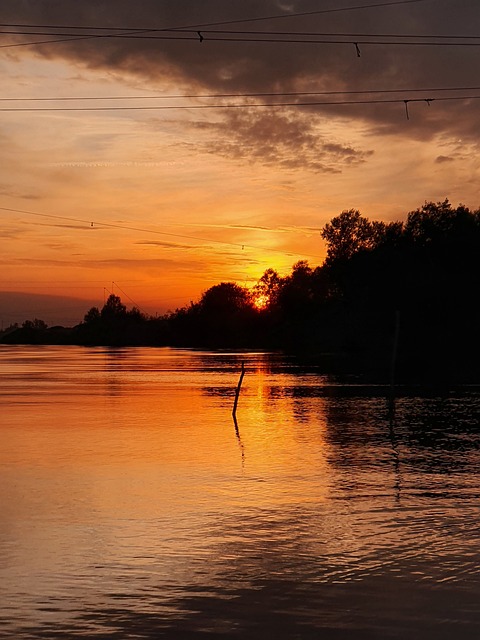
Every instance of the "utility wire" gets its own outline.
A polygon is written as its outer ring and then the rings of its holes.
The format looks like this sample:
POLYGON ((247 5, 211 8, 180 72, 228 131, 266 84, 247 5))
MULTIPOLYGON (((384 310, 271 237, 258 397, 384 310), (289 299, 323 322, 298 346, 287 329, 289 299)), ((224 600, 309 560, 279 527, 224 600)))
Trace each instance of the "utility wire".
POLYGON ((237 24, 249 22, 254 22, 279 19, 283 19, 295 17, 301 17, 324 14, 336 13, 341 12, 367 9, 409 4, 414 4, 432 0, 397 0, 392 2, 384 2, 355 6, 339 7, 331 9, 325 9, 306 12, 301 12, 286 14, 279 14, 255 18, 243 19, 234 20, 203 25, 195 25, 196 28, 210 26, 220 26, 228 24, 237 24))
MULTIPOLYGON (((63 33, 54 34, 41 31, 33 32, 1 31, 0 35, 58 35, 65 36, 69 40, 105 38, 127 40, 178 41, 251 43, 310 44, 326 45, 331 44, 351 44, 393 46, 441 46, 445 47, 460 46, 480 46, 480 36, 440 35, 413 35, 401 34, 397 35, 367 34, 324 34, 293 32, 288 33, 254 32, 191 31, 167 30, 167 35, 151 34, 146 31, 103 35, 75 36, 75 34, 63 33), (172 35, 178 32, 185 35, 172 35), (348 41, 344 38, 356 38, 348 41), (377 38, 387 38, 382 41, 377 38)), ((2 45, 3 48, 17 45, 2 45)), ((49 41, 43 41, 39 44, 44 44, 49 41)), ((27 43, 16 43, 23 45, 27 43)))
POLYGON ((242 243, 237 243, 212 239, 189 235, 166 232, 161 231, 111 223, 97 222, 90 220, 76 218, 36 212, 5 207, 0 207, 0 210, 5 211, 24 214, 39 217, 60 220, 85 224, 86 229, 94 227, 101 228, 112 228, 171 237, 194 240, 202 242, 213 243, 234 247, 243 250, 246 248, 263 251, 279 253, 288 256, 300 256, 316 258, 322 259, 323 256, 294 253, 287 252, 279 249, 260 247, 242 243))
MULTIPOLYGON (((314 37, 349 37, 356 38, 361 37, 411 39, 415 38, 430 39, 454 39, 465 40, 474 39, 478 40, 480 35, 435 34, 408 34, 402 33, 398 34, 394 33, 363 33, 341 32, 317 32, 295 31, 260 31, 256 30, 252 31, 203 29, 201 30, 202 35, 216 34, 235 35, 277 36, 314 37)), ((166 32, 195 34, 198 35, 198 32, 191 29, 165 29, 166 32)))
MULTIPOLYGON (((424 2, 430 0, 397 0, 392 2, 385 2, 356 6, 339 7, 331 9, 316 10, 307 12, 287 13, 259 17, 238 19, 225 21, 204 23, 183 26, 152 29, 151 26, 142 30, 149 31, 166 31, 171 30, 194 29, 217 26, 273 20, 324 14, 374 8, 417 3, 424 2)), ((0 23, 0 27, 21 27, 61 29, 96 30, 132 31, 132 27, 112 27, 61 25, 31 24, 26 24, 0 23)))
POLYGON ((195 105, 172 105, 138 106, 68 107, 0 107, 0 112, 67 112, 100 111, 140 111, 173 110, 238 109, 248 109, 261 108, 272 109, 284 107, 303 107, 351 105, 390 104, 397 104, 419 102, 425 102, 429 104, 433 102, 475 100, 480 99, 480 95, 463 95, 461 96, 448 96, 399 99, 401 98, 383 99, 351 100, 333 101, 292 102, 270 103, 255 103, 251 104, 245 103, 221 104, 195 105))
MULTIPOLYGON (((114 34, 110 34, 79 36, 74 35, 59 39, 30 42, 26 42, 4 45, 0 45, 0 48, 9 48, 26 46, 42 44, 55 43, 68 42, 80 40, 86 40, 98 38, 106 38, 115 37, 114 34)), ((144 33, 150 31, 148 28, 143 30, 129 30, 132 35, 140 33, 144 33)), ((25 35, 33 35, 35 32, 25 32, 25 35)), ((55 35, 54 33, 48 33, 44 35, 55 35)), ((9 32, 4 31, 0 31, 0 34, 9 32)), ((17 34, 20 32, 11 32, 12 33, 17 34)), ((75 26, 70 28, 76 28, 75 26)))
POLYGON ((471 87, 452 87, 434 88, 430 87, 422 88, 385 89, 363 90, 306 91, 286 92, 229 93, 205 94, 188 94, 121 96, 70 96, 48 97, 10 97, 6 98, 0 97, 0 102, 22 101, 26 102, 55 101, 72 101, 76 100, 83 101, 124 100, 158 100, 181 99, 208 99, 231 98, 268 97, 320 96, 333 95, 357 95, 378 94, 407 93, 428 93, 463 91, 480 91, 480 86, 475 86, 471 87))
MULTIPOLYGON (((326 9, 307 12, 284 14, 279 14, 254 18, 249 18, 226 21, 206 23, 176 27, 176 29, 187 29, 192 28, 197 29, 209 27, 272 20, 316 15, 348 11, 367 9, 424 2, 430 0, 397 0, 393 2, 384 2, 358 6, 340 7, 333 9, 326 9)), ((5 48, 45 44, 50 44, 58 42, 63 42, 74 39, 79 40, 100 37, 108 37, 112 34, 100 34, 102 35, 88 36, 56 40, 9 44, 10 45, 0 45, 0 48, 5 48)), ((99 27, 67 27, 65 28, 88 29, 104 29, 126 30, 131 31, 127 28, 99 27)), ((157 31, 173 30, 175 28, 167 28, 165 29, 158 29, 157 31)), ((64 28, 51 25, 50 28, 64 28)), ((26 25, 15 25, 20 27, 26 25)), ((154 31, 151 29, 145 29, 147 30, 154 31)))
POLYGON ((130 296, 119 286, 118 282, 113 282, 112 280, 112 286, 114 285, 119 289, 121 293, 123 293, 125 297, 127 297, 130 301, 138 310, 146 315, 146 313, 130 296))
MULTIPOLYGON (((450 34, 434 34, 376 33, 330 32, 284 31, 253 31, 202 29, 201 34, 207 36, 211 34, 215 35, 240 36, 238 35, 265 36, 274 37, 281 36, 304 37, 328 37, 357 38, 362 37, 371 38, 412 39, 416 38, 423 39, 454 40, 480 40, 480 35, 450 34)), ((100 34, 92 34, 85 37, 94 38, 98 37, 113 38, 117 37, 125 39, 133 38, 138 39, 146 38, 150 39, 158 36, 149 34, 156 34, 160 32, 170 34, 177 34, 181 33, 191 35, 198 41, 198 30, 192 29, 178 29, 166 28, 164 29, 125 30, 121 33, 100 34)), ((59 35, 75 38, 80 34, 74 33, 36 31, 2 30, 0 35, 59 35)), ((72 29, 77 27, 66 27, 72 29)))

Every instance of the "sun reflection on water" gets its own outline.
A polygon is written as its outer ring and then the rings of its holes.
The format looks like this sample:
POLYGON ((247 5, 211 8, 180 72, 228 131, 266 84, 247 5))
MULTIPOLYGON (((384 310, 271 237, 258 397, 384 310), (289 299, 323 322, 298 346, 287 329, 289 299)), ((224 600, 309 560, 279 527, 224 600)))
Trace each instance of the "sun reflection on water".
POLYGON ((183 629, 184 635, 238 630, 257 638, 276 628, 277 637, 317 636, 321 629, 369 629, 370 638, 388 628, 391 637, 404 637, 414 629, 454 629, 457 637, 469 638, 479 621, 477 607, 480 558, 478 481, 479 435, 474 422, 480 403, 475 392, 446 398, 405 395, 399 398, 395 423, 387 422, 383 389, 341 383, 314 370, 304 370, 278 354, 184 352, 165 349, 84 349, 74 348, 10 348, 0 351, 2 407, 0 570, 4 595, 1 612, 11 636, 28 638, 115 633, 149 638, 183 629), (247 363, 235 423, 231 412, 242 359, 247 363))

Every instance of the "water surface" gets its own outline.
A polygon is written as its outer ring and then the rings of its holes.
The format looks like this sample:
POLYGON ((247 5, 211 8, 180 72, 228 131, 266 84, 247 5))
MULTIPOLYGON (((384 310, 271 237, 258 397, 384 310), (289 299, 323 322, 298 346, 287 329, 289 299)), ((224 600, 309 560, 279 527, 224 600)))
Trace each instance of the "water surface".
POLYGON ((435 390, 400 389, 393 423, 386 417, 386 388, 361 385, 357 379, 339 381, 312 368, 306 370, 277 354, 226 354, 160 349, 127 349, 5 346, 0 348, 1 443, 0 462, 0 637, 11 638, 361 638, 476 638, 480 632, 480 506, 478 485, 480 392, 477 387, 435 390), (247 365, 234 425, 231 412, 242 359, 247 365))

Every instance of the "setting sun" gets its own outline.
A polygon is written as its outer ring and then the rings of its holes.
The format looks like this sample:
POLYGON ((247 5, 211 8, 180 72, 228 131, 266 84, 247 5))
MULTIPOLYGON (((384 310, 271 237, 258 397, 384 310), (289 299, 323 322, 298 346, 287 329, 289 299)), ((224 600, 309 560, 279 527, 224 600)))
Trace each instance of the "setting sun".
POLYGON ((261 310, 265 309, 268 305, 269 301, 269 296, 268 296, 264 294, 256 294, 254 290, 253 291, 252 296, 252 300, 254 305, 257 309, 261 310))

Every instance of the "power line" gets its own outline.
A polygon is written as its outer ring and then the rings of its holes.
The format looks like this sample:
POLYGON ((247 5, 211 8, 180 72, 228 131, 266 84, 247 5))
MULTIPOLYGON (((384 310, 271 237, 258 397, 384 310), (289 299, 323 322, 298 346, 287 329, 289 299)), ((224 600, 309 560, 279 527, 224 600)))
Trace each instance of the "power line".
POLYGON ((119 289, 121 293, 123 293, 138 310, 143 313, 146 314, 146 313, 130 296, 121 288, 117 282, 112 282, 112 289, 114 284, 118 289, 119 289))
POLYGON ((171 105, 137 106, 67 107, 0 107, 0 112, 53 112, 132 111, 183 110, 228 109, 247 109, 262 108, 271 109, 285 107, 304 107, 352 105, 399 104, 418 102, 425 102, 429 104, 433 102, 475 100, 480 99, 480 95, 464 95, 460 96, 448 96, 417 98, 404 98, 353 100, 294 102, 268 103, 242 103, 195 105, 171 105))
MULTIPOLYGON (((194 29, 217 26, 264 21, 279 19, 288 19, 294 17, 301 17, 324 14, 391 6, 418 3, 432 0, 397 0, 392 2, 387 2, 375 3, 364 5, 341 7, 303 12, 277 14, 266 16, 205 23, 199 23, 191 25, 174 27, 156 28, 149 27, 137 30, 152 31, 166 31, 173 30, 194 29)), ((67 25, 29 24, 22 23, 18 24, 10 23, 0 23, 0 27, 39 28, 64 29, 93 30, 99 30, 132 31, 133 27, 125 27, 109 26, 104 27, 84 25, 85 26, 67 25)))
MULTIPOLYGON (((273 31, 253 31, 202 29, 201 33, 204 38, 210 35, 243 36, 268 36, 274 39, 280 36, 305 37, 324 37, 331 38, 335 37, 350 38, 372 38, 411 39, 416 38, 430 40, 480 40, 480 35, 450 34, 416 34, 394 33, 357 33, 347 32, 273 31)), ((168 36, 148 35, 161 33, 174 34, 182 33, 190 35, 194 40, 198 40, 198 30, 192 29, 167 28, 163 29, 145 29, 139 30, 125 29, 123 33, 100 34, 92 34, 81 38, 98 38, 96 37, 131 39, 178 39, 168 36)), ((75 38, 79 35, 74 33, 35 31, 5 31, 0 31, 0 35, 58 35, 75 38)), ((74 29, 78 27, 66 27, 74 29)))
POLYGON ((25 101, 23 102, 62 101, 72 101, 76 100, 83 101, 124 100, 158 100, 181 99, 208 99, 231 98, 268 97, 320 96, 325 95, 358 95, 404 93, 431 93, 461 91, 480 91, 480 86, 474 86, 472 87, 451 87, 435 88, 431 87, 419 88, 384 89, 354 90, 310 91, 282 92, 229 93, 201 94, 144 95, 134 96, 130 95, 124 96, 68 96, 46 97, 10 97, 6 98, 0 97, 0 102, 25 101))
MULTIPOLYGON (((80 36, 76 36, 74 35, 65 38, 22 43, 18 43, 5 45, 0 45, 0 48, 9 48, 43 44, 56 43, 69 42, 79 40, 86 40, 98 38, 105 38, 114 37, 114 34, 108 34, 80 36)), ((143 30, 127 30, 133 35, 150 31, 148 28, 143 30)), ((35 33, 30 31, 23 34, 25 35, 32 35, 35 33)), ((55 35, 55 33, 48 33, 44 35, 55 35)), ((18 34, 21 32, 10 32, 14 34, 18 34)), ((9 32, 3 31, 0 35, 9 32)), ((73 29, 78 27, 69 27, 73 29)), ((91 28, 95 30, 95 27, 91 28)), ((56 35, 61 35, 57 33, 56 35)))
POLYGON ((37 45, 48 44, 60 43, 65 42, 70 42, 76 40, 83 40, 90 39, 97 36, 89 36, 85 37, 80 37, 64 38, 60 39, 29 42, 23 43, 19 43, 4 45, 0 45, 0 49, 20 47, 37 45))
MULTIPOLYGON (((393 2, 384 2, 358 6, 338 7, 334 9, 326 9, 307 12, 301 12, 286 14, 278 14, 260 17, 197 24, 193 25, 181 26, 174 28, 157 29, 156 31, 163 31, 179 29, 198 29, 207 27, 246 23, 307 16, 350 11, 417 3, 424 2, 430 0, 397 0, 393 2)), ((78 40, 96 38, 110 37, 113 34, 99 34, 101 35, 85 36, 65 39, 46 41, 41 41, 4 45, 0 45, 0 48, 5 48, 56 43, 63 42, 74 39, 78 40)), ((113 29, 117 31, 122 30, 130 31, 130 28, 100 27, 57 27, 51 24, 49 28, 69 28, 99 30, 113 29)), ((153 29, 145 29, 142 31, 153 31, 153 29)), ((14 25, 20 27, 29 25, 14 25)), ((5 24, 0 26, 13 26, 5 24)), ((46 25, 36 25, 42 27, 46 25)), ((33 29, 35 25, 32 25, 33 29)))
MULTIPOLYGON (((166 35, 160 35, 152 28, 153 35, 145 30, 129 33, 108 34, 83 36, 67 33, 53 33, 42 31, 29 32, 13 31, 1 31, 0 35, 60 35, 68 39, 63 41, 103 38, 127 40, 179 41, 206 42, 216 42, 286 44, 308 44, 327 45, 352 44, 394 46, 409 46, 458 47, 465 46, 474 47, 480 45, 480 36, 456 35, 440 34, 419 35, 413 34, 373 34, 290 32, 274 32, 210 31, 206 30, 198 31, 189 30, 165 29, 166 35), (172 35, 180 32, 186 35, 172 35), (344 38, 356 38, 348 41, 344 38), (381 41, 377 38, 386 38, 381 41)), ((18 43, 13 45, 2 45, 2 48, 28 44, 26 43, 18 43)), ((45 44, 50 41, 42 41, 30 44, 45 44)))
MULTIPOLYGON (((317 32, 295 31, 261 31, 220 30, 202 29, 202 35, 216 34, 237 35, 263 35, 275 37, 276 36, 294 36, 301 37, 305 36, 312 37, 335 37, 356 38, 361 37, 411 39, 415 38, 430 39, 439 39, 478 40, 480 35, 437 34, 427 34, 383 33, 363 33, 341 32, 317 32)), ((187 29, 183 30, 179 29, 165 29, 166 32, 183 33, 194 34, 198 35, 198 31, 187 29)))
POLYGON ((255 18, 241 19, 217 23, 212 23, 205 25, 196 25, 196 27, 213 26, 219 26, 227 24, 237 24, 241 23, 262 21, 298 17, 303 17, 315 15, 334 13, 384 7, 397 5, 414 4, 430 0, 396 0, 392 2, 383 2, 357 6, 338 7, 336 8, 286 14, 279 14, 255 18))
POLYGON ((213 243, 234 247, 243 250, 246 248, 256 250, 279 253, 286 256, 301 256, 323 259, 323 257, 318 255, 293 253, 284 251, 279 249, 260 247, 251 245, 244 243, 237 243, 183 234, 174 233, 136 227, 132 226, 101 222, 96 221, 36 212, 5 207, 0 207, 0 210, 40 217, 65 221, 81 223, 86 225, 86 229, 91 228, 96 226, 100 228, 112 228, 171 237, 193 240, 202 242, 213 243))

